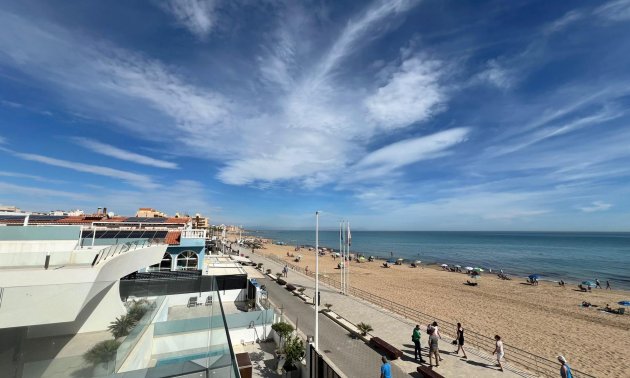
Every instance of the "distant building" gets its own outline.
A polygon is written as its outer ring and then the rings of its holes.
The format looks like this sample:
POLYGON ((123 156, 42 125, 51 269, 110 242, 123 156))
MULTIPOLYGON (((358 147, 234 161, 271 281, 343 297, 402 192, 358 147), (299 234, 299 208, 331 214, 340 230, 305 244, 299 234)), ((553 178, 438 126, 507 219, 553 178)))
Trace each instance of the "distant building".
POLYGON ((161 217, 167 217, 167 214, 152 208, 139 208, 139 209, 136 214, 136 217, 146 218, 161 217))
POLYGON ((209 219, 208 217, 204 217, 197 213, 192 219, 194 228, 199 229, 208 229, 210 226, 209 219))
POLYGON ((15 206, 4 205, 0 205, 0 213, 22 213, 22 211, 18 208, 15 206))

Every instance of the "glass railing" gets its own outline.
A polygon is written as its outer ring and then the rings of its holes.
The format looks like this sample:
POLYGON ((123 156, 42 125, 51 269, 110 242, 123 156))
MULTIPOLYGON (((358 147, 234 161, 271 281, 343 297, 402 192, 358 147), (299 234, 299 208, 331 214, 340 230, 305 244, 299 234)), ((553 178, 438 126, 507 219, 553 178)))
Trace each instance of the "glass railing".
POLYGON ((155 317, 165 301, 165 296, 160 296, 147 304, 147 311, 138 322, 117 349, 115 365, 117 371, 121 368, 122 364, 127 358, 132 349, 136 346, 140 338, 152 323, 155 317))
MULTIPOLYGON (((112 282, 100 282, 65 285, 46 285, 23 287, 0 288, 0 340, 11 346, 6 352, 14 357, 11 367, 1 374, 9 372, 8 376, 18 375, 24 377, 101 377, 172 376, 203 372, 208 376, 239 377, 236 362, 229 337, 228 328, 215 281, 202 293, 167 295, 167 287, 160 284, 150 285, 153 297, 148 298, 147 311, 133 327, 129 327, 127 336, 115 338, 113 332, 106 328, 121 320, 120 310, 111 309, 111 319, 103 323, 101 331, 78 333, 87 320, 73 312, 75 308, 82 315, 82 308, 90 299, 102 296, 101 291, 112 287, 112 282), (198 296, 200 305, 187 306, 188 296, 198 296), (26 291, 32 295, 42 293, 32 301, 24 301, 26 291), (15 318, 28 319, 20 324, 8 324, 15 318), (203 299, 213 296, 213 301, 206 306, 203 299), (159 288, 163 288, 163 295, 154 295, 159 288), (79 323, 72 322, 76 318, 85 320, 79 323), (59 316, 48 324, 44 323, 59 316)), ((250 312, 238 317, 231 316, 230 324, 246 327, 252 320, 257 326, 263 317, 262 312, 250 312)), ((110 311, 109 307, 89 309, 90 316, 101 316, 110 311)))

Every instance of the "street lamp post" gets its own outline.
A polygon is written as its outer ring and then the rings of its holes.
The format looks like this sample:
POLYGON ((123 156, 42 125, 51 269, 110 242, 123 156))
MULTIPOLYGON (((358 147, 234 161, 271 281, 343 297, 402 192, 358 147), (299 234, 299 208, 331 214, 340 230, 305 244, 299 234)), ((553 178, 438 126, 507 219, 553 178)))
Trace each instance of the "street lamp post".
POLYGON ((318 237, 319 225, 319 211, 316 211, 316 234, 315 238, 316 242, 315 248, 316 256, 316 266, 315 294, 314 298, 315 304, 315 348, 319 353, 318 344, 318 338, 319 324, 318 320, 319 302, 319 266, 318 262, 319 252, 319 241, 318 237))

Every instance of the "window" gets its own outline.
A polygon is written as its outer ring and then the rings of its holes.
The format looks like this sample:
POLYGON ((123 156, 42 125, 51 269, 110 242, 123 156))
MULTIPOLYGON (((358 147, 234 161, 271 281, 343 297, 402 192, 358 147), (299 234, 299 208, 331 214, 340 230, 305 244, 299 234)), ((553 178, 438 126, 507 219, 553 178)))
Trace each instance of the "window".
POLYGON ((172 258, 170 254, 166 253, 165 253, 160 263, 152 265, 149 267, 149 271, 169 271, 171 270, 171 266, 172 258))
POLYGON ((177 260, 177 270, 197 270, 198 260, 197 254, 193 251, 184 251, 178 255, 177 260))

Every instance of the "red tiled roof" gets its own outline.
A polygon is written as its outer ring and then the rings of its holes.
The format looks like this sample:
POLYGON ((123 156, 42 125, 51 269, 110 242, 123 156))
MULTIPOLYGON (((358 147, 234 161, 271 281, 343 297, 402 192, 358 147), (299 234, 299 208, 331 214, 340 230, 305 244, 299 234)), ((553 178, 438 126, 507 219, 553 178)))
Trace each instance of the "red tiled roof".
POLYGON ((176 223, 183 224, 187 223, 192 219, 187 217, 181 218, 176 218, 172 217, 166 219, 165 223, 176 223))
POLYGON ((165 238, 165 242, 170 245, 179 245, 180 243, 181 231, 168 231, 168 232, 165 238))

